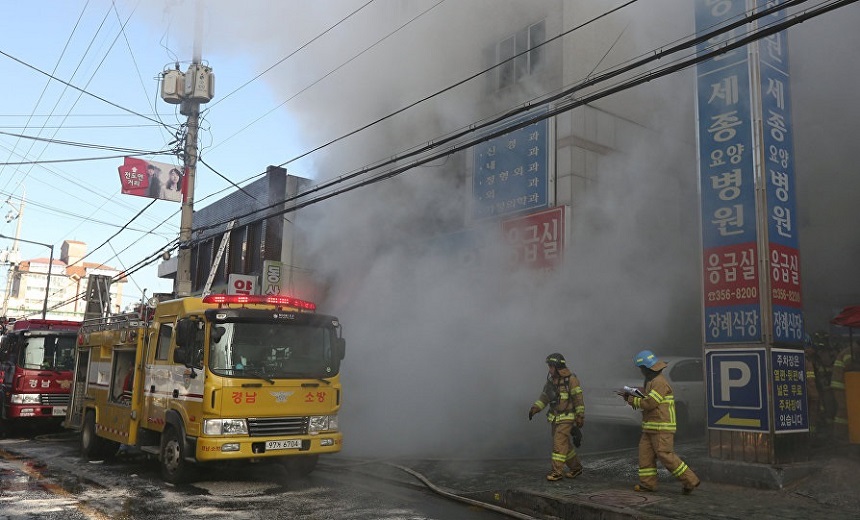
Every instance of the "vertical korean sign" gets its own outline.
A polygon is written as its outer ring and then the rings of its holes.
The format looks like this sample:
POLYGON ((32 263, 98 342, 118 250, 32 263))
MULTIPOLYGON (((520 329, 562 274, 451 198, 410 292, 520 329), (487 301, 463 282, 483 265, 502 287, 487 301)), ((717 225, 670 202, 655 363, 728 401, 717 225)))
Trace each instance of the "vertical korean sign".
POLYGON ((771 353, 771 384, 773 388, 774 429, 776 433, 784 433, 804 431, 809 431, 807 397, 805 355, 803 350, 793 350, 772 348, 771 353))
MULTIPOLYGON (((760 288, 757 252, 756 197, 754 175, 753 118, 749 52, 745 46, 701 62, 697 67, 697 108, 703 251, 704 334, 706 344, 757 343, 762 341, 760 288)), ((696 5, 696 31, 701 34, 745 12, 745 0, 697 0, 696 5)), ((716 44, 733 41, 738 36, 731 30, 699 46, 700 51, 716 44)))
MULTIPOLYGON (((763 163, 763 177, 766 194, 768 252, 774 344, 801 344, 804 335, 803 331, 799 249, 796 214, 794 161, 787 39, 786 30, 764 38, 758 42, 758 55, 760 74, 763 163)), ((762 26, 779 22, 785 15, 784 11, 778 11, 758 22, 762 26)), ((757 8, 764 8, 781 2, 766 2, 759 0, 757 8)))
POLYGON ((268 295, 276 295, 281 294, 282 264, 281 261, 265 260, 263 262, 263 281, 261 294, 268 295))
MULTIPOLYGON (((545 119, 535 123, 489 140, 474 147, 472 198, 472 218, 476 220, 543 208, 549 206, 549 122, 545 119)), ((501 127, 510 126, 536 116, 536 111, 505 122, 501 127)))

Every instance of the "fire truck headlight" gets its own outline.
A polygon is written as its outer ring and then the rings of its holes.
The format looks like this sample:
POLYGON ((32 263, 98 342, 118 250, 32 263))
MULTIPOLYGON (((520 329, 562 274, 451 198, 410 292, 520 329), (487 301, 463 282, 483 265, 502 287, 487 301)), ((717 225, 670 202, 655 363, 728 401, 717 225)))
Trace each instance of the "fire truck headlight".
POLYGON ((205 435, 247 435, 248 433, 247 422, 243 419, 209 419, 204 420, 203 429, 205 435))
POLYGON ((41 400, 40 394, 13 394, 9 397, 12 404, 40 404, 41 400))
POLYGON ((312 434, 327 431, 337 431, 338 427, 338 422, 337 415, 332 415, 328 416, 309 416, 309 424, 308 433, 312 434))

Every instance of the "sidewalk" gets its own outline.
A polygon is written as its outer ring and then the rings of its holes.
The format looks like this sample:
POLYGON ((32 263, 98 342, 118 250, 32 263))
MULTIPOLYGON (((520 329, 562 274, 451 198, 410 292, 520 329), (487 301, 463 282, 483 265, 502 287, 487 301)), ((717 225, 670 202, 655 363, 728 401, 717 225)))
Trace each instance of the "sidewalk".
POLYGON ((705 455, 704 448, 686 448, 677 452, 703 480, 701 485, 692 495, 682 495, 680 485, 660 465, 659 488, 656 493, 639 493, 632 490, 637 481, 636 450, 624 450, 589 461, 587 455, 582 456, 586 471, 576 479, 550 482, 545 479, 550 463, 546 460, 405 460, 359 463, 353 466, 345 459, 331 466, 349 468, 410 485, 428 486, 438 492, 519 512, 518 518, 633 519, 676 519, 707 518, 722 519, 777 518, 783 520, 808 520, 817 518, 860 519, 860 461, 857 457, 829 458, 793 466, 782 471, 769 466, 717 462, 705 455), (784 479, 782 489, 763 489, 770 483, 755 481, 770 478, 784 479), (716 482, 725 478, 734 479, 735 484, 716 482))

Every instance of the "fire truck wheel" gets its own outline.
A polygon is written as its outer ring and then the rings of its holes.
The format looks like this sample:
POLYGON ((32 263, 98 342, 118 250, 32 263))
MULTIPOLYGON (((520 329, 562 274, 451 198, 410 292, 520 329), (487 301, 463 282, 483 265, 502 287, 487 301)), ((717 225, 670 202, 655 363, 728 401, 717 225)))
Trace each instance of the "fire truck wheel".
POLYGON ((104 451, 104 440, 96 435, 95 413, 91 410, 86 412, 80 438, 81 450, 82 455, 89 460, 100 459, 104 451))
POLYGON ((306 455, 304 456, 294 456, 282 457, 280 461, 287 473, 289 477, 301 477, 306 476, 314 470, 318 460, 318 455, 306 455))
POLYGON ((161 470, 162 478, 166 481, 175 484, 183 482, 187 477, 189 470, 189 463, 185 460, 184 449, 184 444, 177 429, 173 427, 168 427, 164 432, 161 453, 161 470))

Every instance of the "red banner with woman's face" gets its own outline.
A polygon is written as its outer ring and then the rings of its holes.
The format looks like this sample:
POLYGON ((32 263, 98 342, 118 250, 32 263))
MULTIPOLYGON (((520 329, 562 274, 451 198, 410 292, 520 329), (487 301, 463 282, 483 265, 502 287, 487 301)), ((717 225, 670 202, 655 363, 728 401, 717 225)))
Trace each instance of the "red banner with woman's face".
POLYGON ((182 202, 186 191, 186 176, 182 167, 160 162, 150 161, 132 157, 125 157, 124 162, 118 169, 122 187, 122 193, 150 198, 182 202))

